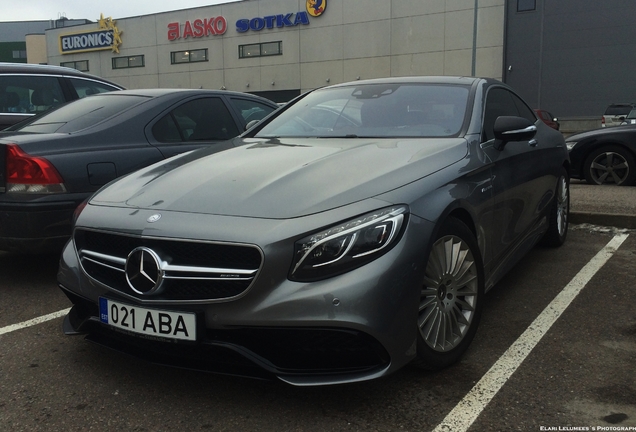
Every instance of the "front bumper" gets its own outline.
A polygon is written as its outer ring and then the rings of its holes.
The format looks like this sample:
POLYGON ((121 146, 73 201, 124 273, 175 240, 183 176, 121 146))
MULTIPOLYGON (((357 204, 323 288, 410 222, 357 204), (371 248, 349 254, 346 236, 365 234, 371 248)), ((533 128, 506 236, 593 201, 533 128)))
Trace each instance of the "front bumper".
MULTIPOLYGON (((87 339, 156 363, 221 373, 262 378, 277 378, 295 385, 318 385, 355 382, 384 376, 402 367, 415 357, 416 351, 418 305, 427 243, 433 229, 431 223, 411 215, 402 239, 389 252, 368 264, 344 274, 320 281, 308 283, 293 282, 287 279, 294 239, 305 235, 290 222, 281 225, 281 231, 298 233, 278 242, 265 239, 258 246, 264 250, 265 261, 255 282, 242 297, 222 302, 154 302, 128 297, 87 276, 80 265, 73 241, 69 242, 62 255, 58 283, 74 305, 65 322, 65 333, 70 334, 87 334, 87 339), (201 316, 198 342, 175 343, 151 340, 113 330, 98 320, 98 297, 104 297, 148 307, 194 312, 201 316)), ((193 215, 198 219, 197 239, 219 238, 203 231, 207 229, 228 233, 218 216, 193 215)), ((255 234, 251 227, 259 221, 233 219, 232 223, 245 226, 234 226, 232 232, 242 243, 255 234)), ((169 224, 172 214, 164 213, 161 221, 153 225, 153 234, 161 234, 161 222, 187 231, 194 227, 180 214, 181 224, 169 224)), ((269 221, 273 226, 260 226, 258 230, 280 240, 279 221, 269 221)), ((133 217, 145 220, 152 212, 142 211, 133 217)), ((100 214, 107 225, 109 210, 101 208, 100 214)), ((188 238, 172 231, 178 238, 188 238)))
POLYGON ((259 379, 280 379, 295 385, 337 383, 345 379, 349 382, 381 375, 389 368, 389 355, 376 340, 363 333, 346 329, 327 328, 242 327, 227 329, 208 329, 197 343, 179 343, 150 340, 111 329, 99 323, 96 305, 73 294, 61 287, 74 304, 64 321, 63 328, 66 335, 87 334, 87 340, 156 364, 230 375, 244 376, 259 379))

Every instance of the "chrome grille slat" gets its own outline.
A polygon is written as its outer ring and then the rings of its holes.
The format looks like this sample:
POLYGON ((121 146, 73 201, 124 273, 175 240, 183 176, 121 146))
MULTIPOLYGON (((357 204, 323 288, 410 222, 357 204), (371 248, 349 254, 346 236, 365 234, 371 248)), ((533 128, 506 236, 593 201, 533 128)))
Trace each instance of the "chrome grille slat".
POLYGON ((107 264, 98 260, 88 257, 85 256, 80 259, 84 260, 103 266, 123 273, 125 270, 122 268, 115 267, 107 264))

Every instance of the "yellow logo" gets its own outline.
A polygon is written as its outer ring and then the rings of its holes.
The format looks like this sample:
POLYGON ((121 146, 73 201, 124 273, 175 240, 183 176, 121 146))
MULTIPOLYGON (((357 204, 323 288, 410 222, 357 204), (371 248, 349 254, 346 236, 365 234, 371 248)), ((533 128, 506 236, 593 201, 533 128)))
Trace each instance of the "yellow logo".
POLYGON ((121 35, 124 33, 116 27, 116 21, 109 17, 105 18, 101 12, 99 22, 99 28, 102 29, 111 30, 113 35, 112 52, 119 53, 119 47, 122 43, 121 35))
POLYGON ((316 17, 320 16, 325 12, 327 0, 306 0, 306 10, 311 16, 316 17))

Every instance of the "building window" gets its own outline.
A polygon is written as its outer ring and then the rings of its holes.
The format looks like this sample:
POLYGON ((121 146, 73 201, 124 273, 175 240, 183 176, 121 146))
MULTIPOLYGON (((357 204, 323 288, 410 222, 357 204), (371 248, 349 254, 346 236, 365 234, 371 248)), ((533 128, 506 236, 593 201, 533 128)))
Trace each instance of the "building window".
POLYGON ((517 0, 517 11, 520 12, 528 11, 532 11, 536 9, 536 0, 517 0))
POLYGON ((177 64, 199 62, 203 62, 208 61, 208 49, 200 49, 196 50, 180 51, 175 52, 171 52, 171 64, 177 64))
POLYGON ((144 59, 144 55, 136 55, 138 56, 118 57, 112 59, 112 68, 115 69, 131 68, 138 67, 144 67, 145 65, 144 59))
POLYGON ((244 45, 239 45, 239 58, 247 58, 267 56, 278 55, 282 55, 282 41, 278 41, 276 42, 269 42, 256 44, 244 45))
POLYGON ((82 61, 76 61, 62 62, 61 61, 60 66, 72 68, 80 71, 87 72, 89 71, 89 65, 88 60, 84 60, 82 61))
POLYGON ((14 50, 12 53, 12 57, 15 59, 26 59, 27 57, 26 50, 14 50))

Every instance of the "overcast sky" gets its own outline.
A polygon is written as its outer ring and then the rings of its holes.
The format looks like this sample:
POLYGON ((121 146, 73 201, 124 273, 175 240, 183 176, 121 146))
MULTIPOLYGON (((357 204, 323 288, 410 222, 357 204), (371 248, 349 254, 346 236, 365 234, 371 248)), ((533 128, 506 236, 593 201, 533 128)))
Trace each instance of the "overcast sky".
POLYGON ((104 2, 91 0, 25 0, 11 1, 11 6, 7 7, 8 0, 3 0, 0 4, 4 3, 0 17, 0 21, 21 21, 58 19, 61 15, 71 19, 88 19, 92 21, 98 21, 101 12, 106 16, 115 19, 155 13, 230 2, 235 0, 179 0, 175 1, 163 0, 129 0, 104 2))

